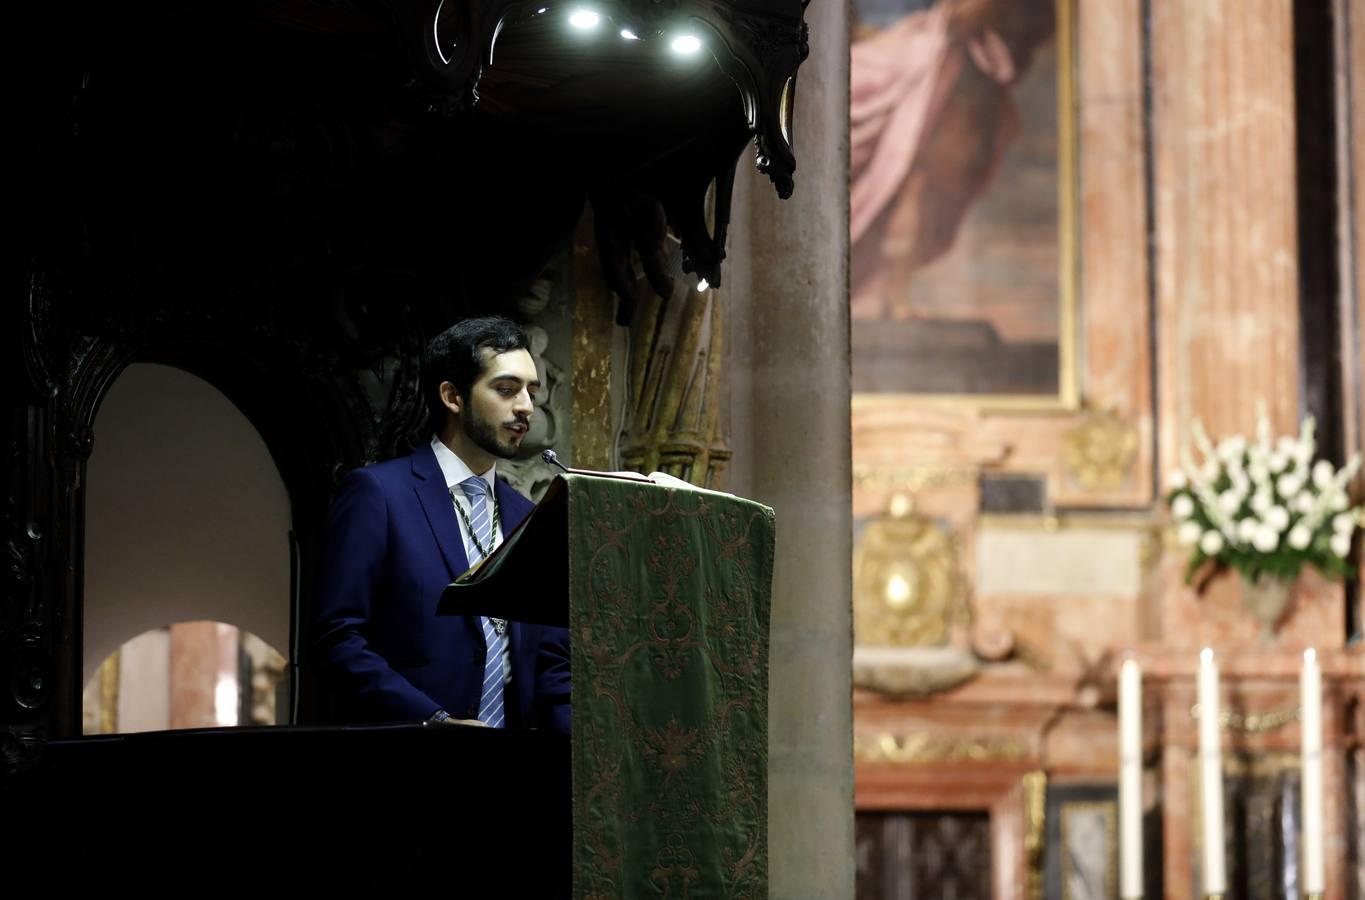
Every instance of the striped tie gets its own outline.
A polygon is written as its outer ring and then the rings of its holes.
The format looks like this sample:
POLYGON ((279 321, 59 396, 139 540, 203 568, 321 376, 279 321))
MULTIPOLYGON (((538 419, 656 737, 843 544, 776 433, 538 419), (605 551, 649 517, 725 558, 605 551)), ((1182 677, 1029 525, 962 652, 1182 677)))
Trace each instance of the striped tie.
MULTIPOLYGON (((504 659, 508 638, 504 633, 499 635, 488 617, 479 617, 487 649, 481 698, 477 718, 491 727, 504 727, 505 715, 503 700, 505 681, 504 659)), ((467 479, 460 485, 470 505, 469 523, 472 533, 466 543, 467 556, 471 565, 484 558, 479 546, 492 550, 494 535, 488 484, 481 477, 474 476, 467 479)))

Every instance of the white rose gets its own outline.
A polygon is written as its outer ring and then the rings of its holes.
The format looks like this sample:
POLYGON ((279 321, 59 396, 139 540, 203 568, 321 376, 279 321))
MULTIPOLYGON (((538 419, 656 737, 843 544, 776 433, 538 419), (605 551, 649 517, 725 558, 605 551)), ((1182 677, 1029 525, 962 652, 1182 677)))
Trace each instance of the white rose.
POLYGON ((1247 467, 1247 471, 1253 482, 1259 485, 1266 483, 1269 480, 1270 474, 1268 469, 1264 462, 1258 461, 1254 461, 1247 467))
POLYGON ((1267 461, 1269 470, 1273 473, 1280 473, 1285 469, 1289 461, 1288 455, 1276 450, 1270 454, 1267 461))
POLYGON ((1339 534, 1343 533, 1349 535, 1356 525, 1356 515, 1352 512, 1342 512, 1334 516, 1332 520, 1333 531, 1339 534))
POLYGON ((1204 533, 1199 542, 1199 547, 1204 554, 1211 557, 1215 556, 1224 548, 1224 540, 1222 536, 1218 531, 1210 530, 1204 533))
POLYGON ((1315 486, 1320 490, 1326 489, 1333 481, 1335 474, 1334 468, 1330 461, 1326 460, 1320 460, 1312 467, 1312 479, 1315 486))
POLYGON ((1234 514, 1240 509, 1242 502, 1242 496, 1234 490, 1228 490, 1219 496, 1219 505, 1223 512, 1230 516, 1234 514))
POLYGON ((1254 547, 1259 551, 1265 553, 1273 552, 1277 548, 1279 540, 1279 534, 1275 529, 1268 526, 1260 526, 1257 530, 1256 534, 1253 540, 1254 547))
POLYGON ((1289 513, 1281 506, 1276 505, 1271 507, 1264 513, 1263 518, 1264 522, 1278 532, 1282 532, 1288 528, 1289 522, 1289 513))
POLYGON ((1340 512, 1346 510, 1349 505, 1348 498, 1344 492, 1338 491, 1330 498, 1330 509, 1334 512, 1340 512))
POLYGON ((1252 543, 1259 527, 1258 521, 1250 516, 1241 520, 1237 525, 1237 531, 1238 539, 1244 543, 1252 543))
POLYGON ((1251 498, 1251 507, 1256 513, 1260 514, 1264 513, 1274 504, 1269 494, 1264 492, 1258 492, 1251 498))
POLYGON ((1191 546, 1197 543, 1201 537, 1202 531, 1200 526, 1197 522, 1187 521, 1180 526, 1177 533, 1178 540, 1182 545, 1191 546))
POLYGON ((1289 473, 1280 476, 1276 483, 1276 487, 1280 496, 1284 498, 1291 498, 1298 494, 1302 487, 1302 482, 1296 474, 1289 473))
POLYGON ((1330 544, 1331 549, 1337 556, 1344 557, 1350 553, 1351 541, 1349 534, 1336 533, 1331 539, 1330 544))
POLYGON ((1217 448, 1217 455, 1225 461, 1230 462, 1235 459, 1240 460, 1246 448, 1246 442, 1244 438, 1240 437, 1231 437, 1220 442, 1217 448))
POLYGON ((1188 494, 1180 494, 1175 497, 1171 504, 1172 511, 1176 518, 1181 520, 1188 519, 1194 512, 1194 504, 1191 498, 1188 494))
POLYGON ((1215 480, 1219 474, 1220 468, 1216 459, 1210 458, 1203 463, 1200 468, 1198 473, 1201 480, 1207 482, 1211 482, 1215 480))
POLYGON ((1298 550, 1303 550, 1307 548, 1311 542, 1312 538, 1312 533, 1305 525, 1299 524, 1290 530, 1288 537, 1288 541, 1291 547, 1298 550))
POLYGON ((1294 438, 1287 436, 1281 436, 1276 443, 1276 450, 1286 456, 1296 456, 1298 451, 1298 443, 1294 438))
POLYGON ((1294 498, 1291 504, 1294 510, 1300 513, 1306 514, 1312 510, 1314 503, 1314 496, 1309 490, 1303 490, 1294 498))
POLYGON ((1167 484, 1169 490, 1174 491, 1184 490, 1188 485, 1188 478, 1182 470, 1177 469, 1172 472, 1168 478, 1167 484))

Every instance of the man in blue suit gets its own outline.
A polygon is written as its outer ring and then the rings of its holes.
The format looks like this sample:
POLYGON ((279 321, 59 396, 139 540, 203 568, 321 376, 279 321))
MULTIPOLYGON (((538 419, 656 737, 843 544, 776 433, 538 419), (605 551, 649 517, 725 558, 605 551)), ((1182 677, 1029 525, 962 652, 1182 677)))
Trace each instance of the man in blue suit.
POLYGON ((564 629, 477 617, 435 616, 437 602, 447 584, 488 553, 529 514, 533 505, 496 476, 496 460, 514 457, 528 429, 539 381, 525 332, 508 319, 493 317, 461 321, 435 338, 424 354, 422 380, 435 432, 430 443, 406 457, 353 470, 345 477, 329 517, 313 629, 312 656, 325 683, 340 698, 342 719, 350 723, 419 720, 479 723, 493 727, 544 728, 567 732, 570 724, 568 635, 564 629))

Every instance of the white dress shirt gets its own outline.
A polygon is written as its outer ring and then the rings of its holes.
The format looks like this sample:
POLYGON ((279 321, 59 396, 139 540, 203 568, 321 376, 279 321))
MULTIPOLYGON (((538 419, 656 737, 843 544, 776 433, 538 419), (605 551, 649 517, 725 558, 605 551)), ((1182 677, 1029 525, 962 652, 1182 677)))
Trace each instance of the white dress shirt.
MULTIPOLYGON (((467 496, 460 484, 475 474, 467 464, 443 443, 438 436, 433 435, 431 445, 453 501, 465 512, 466 516, 456 515, 463 545, 467 555, 474 542, 468 528, 466 519, 472 521, 472 509, 467 496)), ((496 505, 496 463, 480 476, 488 483, 490 501, 496 505)), ((511 682, 510 640, 504 645, 503 658, 505 689, 511 682)), ((493 538, 493 550, 503 541, 503 528, 499 517, 495 522, 493 538)))
MULTIPOLYGON (((468 498, 460 484, 475 474, 466 463, 445 445, 438 436, 433 435, 431 445, 446 482, 448 490, 456 504, 472 519, 472 511, 468 498)), ((488 484, 490 501, 496 503, 496 463, 480 476, 488 484)), ((467 551, 474 543, 468 529, 465 518, 457 515, 462 545, 467 551)), ((500 545, 503 539, 503 530, 500 519, 494 531, 494 545, 490 551, 500 545)))

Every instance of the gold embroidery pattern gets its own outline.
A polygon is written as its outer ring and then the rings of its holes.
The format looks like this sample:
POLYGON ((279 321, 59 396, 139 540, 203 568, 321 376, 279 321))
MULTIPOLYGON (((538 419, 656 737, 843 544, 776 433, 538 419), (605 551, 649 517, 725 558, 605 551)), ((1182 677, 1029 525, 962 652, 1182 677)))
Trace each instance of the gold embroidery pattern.
POLYGON ((767 895, 767 663, 773 527, 771 511, 757 504, 698 493, 594 482, 592 490, 571 494, 570 529, 575 544, 571 577, 574 692, 575 897, 759 898, 767 895))

